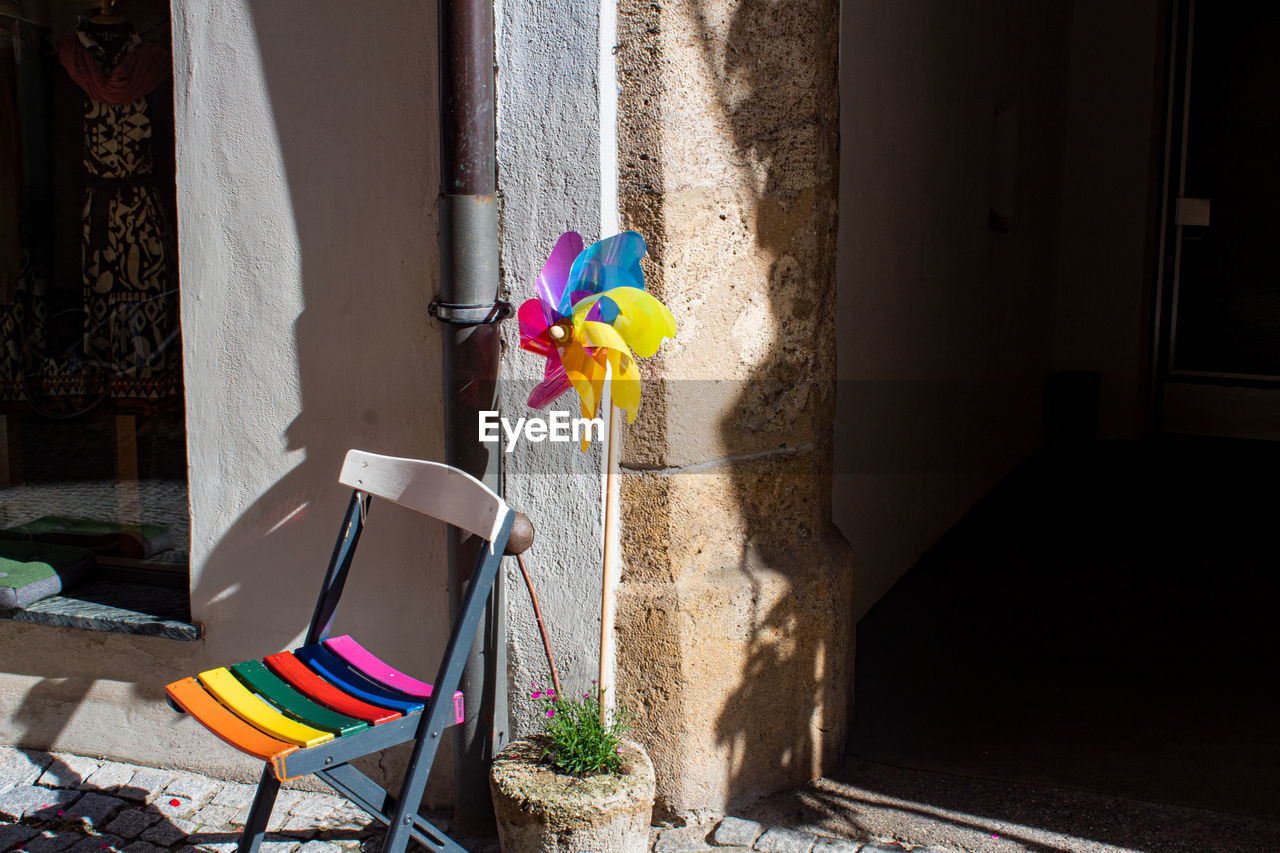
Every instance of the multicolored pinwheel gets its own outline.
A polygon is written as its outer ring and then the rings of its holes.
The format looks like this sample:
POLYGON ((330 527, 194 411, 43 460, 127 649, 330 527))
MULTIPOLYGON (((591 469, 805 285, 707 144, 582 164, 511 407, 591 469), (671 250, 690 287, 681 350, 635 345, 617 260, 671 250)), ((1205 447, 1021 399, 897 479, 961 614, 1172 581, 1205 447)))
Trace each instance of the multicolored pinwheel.
POLYGON ((544 379, 530 394, 528 406, 541 409, 572 388, 578 392, 583 417, 596 417, 607 381, 613 405, 628 412, 628 422, 635 421, 640 399, 640 378, 634 355, 653 356, 664 339, 675 335, 676 323, 669 309, 645 291, 640 261, 646 250, 642 236, 632 230, 603 239, 584 250, 582 236, 570 231, 561 235, 537 280, 537 296, 522 303, 518 313, 522 348, 546 357, 544 379))

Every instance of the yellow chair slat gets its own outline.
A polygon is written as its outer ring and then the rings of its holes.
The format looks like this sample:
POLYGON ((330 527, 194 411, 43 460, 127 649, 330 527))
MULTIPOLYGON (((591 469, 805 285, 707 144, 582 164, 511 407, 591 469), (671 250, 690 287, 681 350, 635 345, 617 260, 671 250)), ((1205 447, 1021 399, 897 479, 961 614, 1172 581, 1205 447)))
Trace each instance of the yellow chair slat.
POLYGON ((308 748, 333 739, 332 733, 313 728, 286 717, 253 694, 225 667, 204 671, 198 677, 201 684, 224 705, 255 727, 280 740, 308 748))

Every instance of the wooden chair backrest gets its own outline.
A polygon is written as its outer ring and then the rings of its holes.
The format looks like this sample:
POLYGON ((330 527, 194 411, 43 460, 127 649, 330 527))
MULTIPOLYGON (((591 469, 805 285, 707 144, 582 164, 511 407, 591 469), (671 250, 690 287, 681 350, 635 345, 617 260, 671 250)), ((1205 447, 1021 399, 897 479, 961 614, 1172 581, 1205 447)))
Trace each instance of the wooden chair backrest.
POLYGON ((389 500, 477 535, 492 543, 499 533, 502 523, 511 510, 503 500, 476 478, 444 464, 414 459, 385 456, 353 449, 346 454, 339 481, 354 489, 389 500))

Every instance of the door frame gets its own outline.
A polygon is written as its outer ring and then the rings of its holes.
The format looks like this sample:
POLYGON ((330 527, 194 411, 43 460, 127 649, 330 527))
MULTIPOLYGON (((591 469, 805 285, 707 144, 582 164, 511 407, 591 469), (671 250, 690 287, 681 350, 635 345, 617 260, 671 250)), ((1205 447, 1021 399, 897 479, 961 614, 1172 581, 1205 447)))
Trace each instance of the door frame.
POLYGON ((1164 432, 1233 435, 1253 438, 1280 437, 1280 376, 1174 368, 1179 287, 1181 283, 1182 228, 1177 219, 1178 201, 1186 189, 1191 84, 1194 67, 1193 38, 1197 0, 1170 0, 1168 7, 1168 32, 1166 94, 1163 150, 1160 168, 1159 208, 1153 304, 1148 405, 1148 435, 1164 432))

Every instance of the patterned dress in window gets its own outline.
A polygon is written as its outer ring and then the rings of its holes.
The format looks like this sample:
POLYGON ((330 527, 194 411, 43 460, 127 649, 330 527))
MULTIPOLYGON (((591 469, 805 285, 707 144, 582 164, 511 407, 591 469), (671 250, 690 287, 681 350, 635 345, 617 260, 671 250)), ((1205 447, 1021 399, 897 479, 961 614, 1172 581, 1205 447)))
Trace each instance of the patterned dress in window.
MULTIPOLYGON (((121 411, 144 413, 170 408, 180 398, 181 386, 177 275, 177 261, 159 176, 155 175, 152 123, 147 95, 170 76, 168 54, 130 34, 113 58, 84 27, 59 45, 59 57, 73 80, 85 91, 83 110, 84 145, 82 163, 84 170, 81 248, 85 318, 83 379, 87 392, 107 395, 121 411)), ((172 180, 166 176, 168 194, 172 196, 172 180)))

